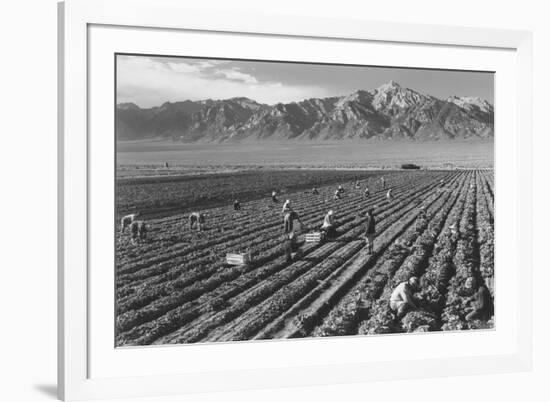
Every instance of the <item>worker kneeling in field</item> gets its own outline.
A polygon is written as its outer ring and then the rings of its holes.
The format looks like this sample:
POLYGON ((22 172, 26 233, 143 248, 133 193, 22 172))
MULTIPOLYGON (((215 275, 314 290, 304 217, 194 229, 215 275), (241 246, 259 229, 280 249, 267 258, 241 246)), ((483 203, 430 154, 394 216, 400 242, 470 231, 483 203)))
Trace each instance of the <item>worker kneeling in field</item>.
POLYGON ((192 230, 196 227, 198 231, 202 231, 202 225, 204 225, 205 221, 205 214, 197 212, 194 212, 189 215, 189 229, 192 230))
POLYGON ((329 210, 325 216, 324 219, 321 229, 325 234, 327 238, 334 238, 336 235, 336 228, 333 210, 329 210))
POLYGON ((130 226, 136 219, 136 218, 140 216, 141 214, 140 212, 136 212, 136 213, 123 216, 121 220, 121 233, 124 233, 126 227, 130 226))
POLYGON ((376 221, 374 216, 374 212, 373 208, 369 208, 367 215, 367 219, 365 227, 365 239, 367 243, 368 251, 369 255, 373 252, 374 242, 374 238, 376 233, 375 224, 376 226, 376 221))
POLYGON ((492 297, 487 287, 483 284, 477 286, 477 281, 475 277, 470 277, 466 280, 465 285, 466 289, 474 291, 474 294, 465 301, 472 304, 467 309, 468 313, 465 318, 468 322, 476 319, 489 320, 494 313, 494 306, 492 297))
POLYGON ((417 305, 414 300, 413 293, 420 290, 420 285, 417 277, 412 277, 407 281, 401 283, 395 288, 390 297, 390 308, 399 320, 409 311, 417 309, 417 305))
POLYGON ((233 206, 234 210, 238 211, 241 210, 241 206, 239 201, 237 200, 235 200, 233 204, 233 206))

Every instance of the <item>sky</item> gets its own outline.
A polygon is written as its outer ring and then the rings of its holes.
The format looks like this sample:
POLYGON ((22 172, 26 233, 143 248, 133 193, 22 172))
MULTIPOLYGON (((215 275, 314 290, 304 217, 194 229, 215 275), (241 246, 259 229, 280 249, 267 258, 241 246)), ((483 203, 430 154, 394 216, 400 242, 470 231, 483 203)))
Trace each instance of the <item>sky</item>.
POLYGON ((233 60, 117 55, 117 103, 132 102, 143 108, 159 106, 168 101, 172 102, 188 100, 219 99, 226 99, 234 97, 247 97, 261 103, 272 104, 281 102, 286 103, 312 98, 346 95, 360 89, 365 90, 372 90, 392 80, 403 86, 424 94, 444 99, 451 95, 479 97, 494 104, 493 73, 487 72, 453 71, 361 66, 350 66, 321 64, 287 63, 268 61, 241 61, 233 60))

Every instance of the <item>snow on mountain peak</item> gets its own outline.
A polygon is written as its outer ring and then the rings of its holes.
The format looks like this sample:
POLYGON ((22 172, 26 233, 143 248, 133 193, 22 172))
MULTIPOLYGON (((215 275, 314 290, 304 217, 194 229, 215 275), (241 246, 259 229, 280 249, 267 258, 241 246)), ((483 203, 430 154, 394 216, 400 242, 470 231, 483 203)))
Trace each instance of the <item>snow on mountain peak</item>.
POLYGON ((391 80, 391 81, 378 87, 374 92, 374 96, 372 104, 377 110, 388 108, 392 108, 395 106, 402 108, 406 108, 414 105, 426 98, 426 97, 410 89, 401 87, 396 81, 391 80))
POLYGON ((446 99, 447 102, 453 103, 458 106, 464 109, 470 110, 473 108, 477 108, 483 112, 488 113, 493 113, 493 106, 488 102, 478 97, 464 96, 460 97, 456 96, 451 96, 446 99))

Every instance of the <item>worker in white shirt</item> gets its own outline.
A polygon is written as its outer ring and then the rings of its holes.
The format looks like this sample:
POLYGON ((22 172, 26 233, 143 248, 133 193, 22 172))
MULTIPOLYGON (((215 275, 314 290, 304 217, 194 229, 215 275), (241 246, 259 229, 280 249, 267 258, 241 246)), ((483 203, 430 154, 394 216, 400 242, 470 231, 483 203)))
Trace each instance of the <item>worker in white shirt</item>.
POLYGON ((324 219, 321 229, 325 234, 327 238, 332 238, 336 236, 336 227, 334 215, 334 211, 333 210, 329 210, 325 216, 324 219))
POLYGON ((418 307, 412 294, 420 290, 420 286, 418 278, 413 276, 407 281, 400 283, 393 291, 390 297, 390 308, 396 315, 399 320, 408 312, 412 310, 416 310, 418 307))

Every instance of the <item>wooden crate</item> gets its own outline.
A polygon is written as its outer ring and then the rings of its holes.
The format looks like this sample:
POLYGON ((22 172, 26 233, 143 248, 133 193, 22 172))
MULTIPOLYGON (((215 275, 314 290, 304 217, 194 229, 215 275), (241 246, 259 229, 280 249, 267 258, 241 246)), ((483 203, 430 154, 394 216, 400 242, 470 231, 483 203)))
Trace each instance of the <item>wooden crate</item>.
POLYGON ((310 232, 305 235, 305 239, 306 243, 319 243, 323 241, 324 235, 322 232, 310 232))
POLYGON ((227 264, 232 265, 246 265, 250 263, 251 261, 251 257, 250 253, 227 253, 226 256, 226 260, 227 264))

